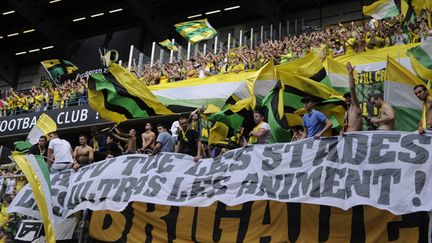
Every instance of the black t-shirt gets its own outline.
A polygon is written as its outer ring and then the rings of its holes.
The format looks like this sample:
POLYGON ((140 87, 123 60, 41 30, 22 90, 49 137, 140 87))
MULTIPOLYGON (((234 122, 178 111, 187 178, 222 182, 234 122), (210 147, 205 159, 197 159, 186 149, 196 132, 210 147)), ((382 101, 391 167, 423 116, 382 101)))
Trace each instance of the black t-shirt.
POLYGON ((180 131, 178 138, 179 143, 180 145, 179 149, 179 153, 182 153, 187 154, 192 156, 196 156, 197 154, 197 142, 199 139, 199 134, 195 130, 189 129, 188 129, 184 136, 182 131, 180 131))
POLYGON ((38 144, 36 144, 34 145, 29 149, 28 154, 39 155, 43 155, 41 156, 47 157, 47 151, 48 149, 46 145, 45 148, 45 149, 42 154, 39 148, 38 144))
POLYGON ((110 154, 111 154, 115 157, 116 157, 122 154, 122 152, 116 143, 112 142, 107 144, 106 145, 107 153, 110 154))

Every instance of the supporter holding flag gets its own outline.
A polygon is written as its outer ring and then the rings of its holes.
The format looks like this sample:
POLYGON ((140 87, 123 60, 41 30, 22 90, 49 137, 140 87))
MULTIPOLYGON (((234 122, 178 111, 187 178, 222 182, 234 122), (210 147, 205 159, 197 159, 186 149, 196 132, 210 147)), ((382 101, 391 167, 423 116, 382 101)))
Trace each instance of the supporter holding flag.
POLYGON ((132 154, 136 153, 137 149, 136 142, 136 130, 134 129, 130 129, 128 134, 120 131, 120 130, 115 127, 114 128, 114 129, 110 131, 110 134, 116 139, 127 144, 126 154, 132 154))

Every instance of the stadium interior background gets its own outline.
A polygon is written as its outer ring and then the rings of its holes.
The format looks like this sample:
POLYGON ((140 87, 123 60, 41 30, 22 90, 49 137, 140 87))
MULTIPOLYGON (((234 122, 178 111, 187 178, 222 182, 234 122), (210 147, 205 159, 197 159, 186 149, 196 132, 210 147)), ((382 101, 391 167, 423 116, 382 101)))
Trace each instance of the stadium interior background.
MULTIPOLYGON (((188 44, 175 30, 173 24, 193 19, 206 18, 218 32, 218 40, 226 40, 230 33, 233 39, 238 39, 240 30, 246 31, 252 28, 258 31, 263 27, 268 38, 271 25, 274 36, 300 33, 309 29, 324 27, 342 22, 347 22, 364 19, 361 6, 370 4, 374 0, 304 0, 300 1, 284 0, 229 0, 209 1, 195 0, 181 1, 159 0, 106 0, 102 1, 66 0, 2 0, 0 6, 0 90, 6 90, 12 87, 18 90, 31 88, 47 75, 39 61, 55 58, 69 60, 80 68, 80 73, 101 68, 100 56, 97 50, 102 46, 119 51, 119 60, 127 61, 131 45, 150 57, 152 43, 174 38, 178 44, 184 46, 188 44)), ((74 127, 60 131, 62 137, 70 141, 73 147, 78 143, 78 134, 89 132, 92 123, 85 126, 74 127)), ((25 139, 27 134, 0 134, 0 143, 11 148, 13 141, 25 139)), ((120 126, 124 131, 131 127, 138 128, 138 135, 144 130, 144 121, 132 121, 120 126)), ((168 124, 177 117, 151 118, 153 125, 163 120, 168 124)), ((110 126, 109 124, 98 124, 99 129, 110 126)))

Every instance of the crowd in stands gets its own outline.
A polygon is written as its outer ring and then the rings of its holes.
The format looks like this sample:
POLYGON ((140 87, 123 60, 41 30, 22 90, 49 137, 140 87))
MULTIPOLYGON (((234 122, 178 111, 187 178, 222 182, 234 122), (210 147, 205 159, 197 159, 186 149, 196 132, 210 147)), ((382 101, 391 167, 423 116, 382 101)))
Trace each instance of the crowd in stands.
POLYGON ((137 75, 148 85, 152 85, 194 78, 200 78, 213 75, 251 70, 257 70, 271 59, 277 64, 288 62, 294 59, 299 58, 310 52, 314 52, 323 62, 328 57, 334 57, 347 54, 360 53, 370 50, 397 45, 422 42, 431 36, 432 27, 428 25, 427 16, 417 17, 413 23, 405 24, 403 16, 399 16, 387 19, 361 22, 353 22, 345 25, 341 24, 330 26, 318 31, 307 32, 297 35, 287 36, 280 40, 268 40, 251 49, 245 46, 220 51, 216 54, 208 52, 203 55, 194 57, 189 60, 183 59, 176 62, 165 64, 157 63, 152 67, 145 65, 139 70, 134 69, 137 75))
MULTIPOLYGON (((137 66, 132 64, 132 71, 148 85, 153 85, 195 78, 199 78, 232 72, 237 73, 242 71, 257 70, 272 59, 276 64, 286 63, 313 51, 323 62, 327 57, 334 57, 349 54, 358 53, 394 45, 422 42, 428 38, 432 38, 432 28, 428 24, 427 15, 417 16, 414 22, 405 23, 402 14, 396 17, 380 20, 374 20, 330 26, 317 31, 305 32, 298 35, 287 36, 280 40, 268 40, 258 44, 255 48, 251 49, 246 46, 229 50, 222 50, 217 53, 208 52, 203 55, 194 57, 189 60, 184 59, 171 63, 158 63, 151 67, 148 63, 138 70, 137 66)), ((78 78, 61 84, 44 87, 33 87, 29 90, 16 91, 12 88, 0 94, 0 116, 4 116, 64 107, 83 104, 87 103, 86 78, 78 78)))
POLYGON ((47 83, 47 87, 38 87, 34 86, 28 90, 21 90, 19 91, 12 88, 1 93, 0 104, 0 116, 18 115, 19 114, 42 111, 50 109, 57 109, 70 106, 86 104, 87 102, 87 78, 80 78, 75 80, 67 80, 66 82, 59 84, 55 84, 47 83))

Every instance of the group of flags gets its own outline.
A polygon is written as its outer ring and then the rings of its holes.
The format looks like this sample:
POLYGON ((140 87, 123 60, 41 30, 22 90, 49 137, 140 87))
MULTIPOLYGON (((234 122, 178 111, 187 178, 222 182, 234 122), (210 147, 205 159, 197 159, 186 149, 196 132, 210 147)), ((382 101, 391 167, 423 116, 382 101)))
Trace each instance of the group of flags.
MULTIPOLYGON (((396 16, 400 14, 400 12, 397 6, 393 0, 379 0, 368 6, 363 6, 363 14, 373 17, 375 19, 382 19, 396 16)), ((432 13, 432 1, 428 0, 401 0, 401 11, 405 18, 405 19, 409 19, 413 16, 410 11, 414 11, 417 15, 421 13, 422 10, 427 10, 432 13)))

